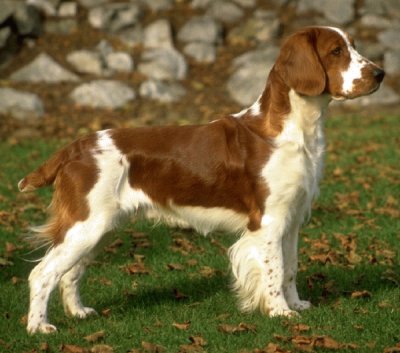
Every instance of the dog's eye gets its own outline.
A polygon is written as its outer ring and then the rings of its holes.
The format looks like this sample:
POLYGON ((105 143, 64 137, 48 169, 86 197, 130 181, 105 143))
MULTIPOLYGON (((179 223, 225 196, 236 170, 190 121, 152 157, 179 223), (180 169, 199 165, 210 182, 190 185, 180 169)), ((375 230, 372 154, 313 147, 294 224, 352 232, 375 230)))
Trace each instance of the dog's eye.
POLYGON ((330 52, 335 56, 339 56, 342 52, 342 48, 340 47, 336 47, 335 49, 330 52))

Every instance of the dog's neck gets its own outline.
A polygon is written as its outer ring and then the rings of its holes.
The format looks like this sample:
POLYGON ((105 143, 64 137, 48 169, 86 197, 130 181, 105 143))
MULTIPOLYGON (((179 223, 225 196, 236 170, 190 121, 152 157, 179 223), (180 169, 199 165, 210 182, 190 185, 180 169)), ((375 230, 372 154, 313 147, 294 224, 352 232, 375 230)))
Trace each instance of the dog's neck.
POLYGON ((279 75, 272 69, 267 82, 265 89, 254 104, 238 113, 232 116, 242 120, 252 131, 266 138, 274 138, 278 136, 282 133, 285 123, 289 119, 301 129, 305 135, 313 135, 317 127, 326 114, 327 108, 332 98, 326 94, 314 97, 306 96, 298 94, 287 86, 279 75))

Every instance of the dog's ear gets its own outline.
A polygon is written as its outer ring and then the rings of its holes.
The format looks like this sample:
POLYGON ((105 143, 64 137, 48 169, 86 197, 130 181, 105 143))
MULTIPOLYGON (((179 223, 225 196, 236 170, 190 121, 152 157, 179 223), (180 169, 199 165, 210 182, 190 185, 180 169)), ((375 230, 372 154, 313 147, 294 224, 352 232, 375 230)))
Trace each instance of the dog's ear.
POLYGON ((316 50, 316 35, 311 31, 304 31, 291 36, 286 41, 283 45, 275 65, 275 68, 286 84, 298 93, 309 96, 316 96, 322 94, 326 86, 326 74, 316 50))

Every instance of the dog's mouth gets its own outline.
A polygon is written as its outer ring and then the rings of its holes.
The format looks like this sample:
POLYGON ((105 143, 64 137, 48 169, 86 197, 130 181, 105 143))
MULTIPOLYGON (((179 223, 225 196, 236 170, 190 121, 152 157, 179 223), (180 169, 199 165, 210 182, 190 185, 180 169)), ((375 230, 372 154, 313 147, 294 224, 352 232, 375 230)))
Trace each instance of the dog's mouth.
POLYGON ((353 95, 338 95, 332 96, 332 99, 336 101, 340 101, 356 99, 357 98, 370 95, 376 92, 380 87, 380 83, 377 83, 373 88, 368 91, 367 92, 353 95))

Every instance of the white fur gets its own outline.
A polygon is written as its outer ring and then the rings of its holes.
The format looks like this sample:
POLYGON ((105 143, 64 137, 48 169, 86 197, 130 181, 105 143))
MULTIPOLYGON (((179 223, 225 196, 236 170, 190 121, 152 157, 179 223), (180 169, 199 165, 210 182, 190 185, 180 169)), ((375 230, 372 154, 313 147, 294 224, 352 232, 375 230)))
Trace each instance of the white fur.
POLYGON ((237 113, 231 115, 236 118, 239 118, 243 116, 247 113, 249 112, 251 116, 255 117, 259 115, 261 112, 261 103, 260 103, 262 94, 260 95, 254 103, 249 107, 244 109, 237 113))
POLYGON ((323 165, 324 138, 322 128, 325 109, 329 102, 329 97, 306 98, 290 90, 289 97, 292 109, 286 120, 282 133, 274 140, 275 149, 263 170, 262 174, 266 181, 270 193, 266 201, 266 212, 262 219, 262 228, 254 233, 249 231, 229 250, 235 279, 234 287, 238 292, 241 302, 241 308, 245 311, 250 311, 258 307, 270 315, 292 315, 294 310, 300 310, 308 308, 310 304, 299 299, 295 283, 297 270, 297 239, 299 228, 305 217, 310 211, 312 200, 318 191, 318 182, 321 177, 323 165))

